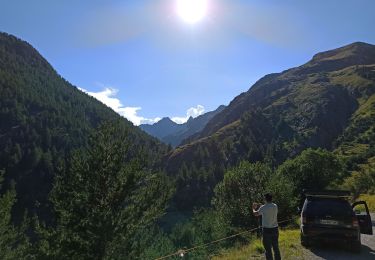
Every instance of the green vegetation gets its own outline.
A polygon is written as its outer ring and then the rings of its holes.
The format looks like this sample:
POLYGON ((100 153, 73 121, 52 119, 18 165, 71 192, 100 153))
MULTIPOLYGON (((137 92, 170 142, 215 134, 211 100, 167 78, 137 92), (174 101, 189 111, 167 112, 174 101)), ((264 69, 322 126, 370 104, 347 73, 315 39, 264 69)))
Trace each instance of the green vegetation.
POLYGON ((30 215, 37 215, 41 219, 48 222, 53 222, 48 200, 48 196, 54 181, 54 177, 60 169, 65 167, 68 158, 73 150, 88 147, 88 138, 98 126, 107 121, 119 120, 122 131, 128 131, 133 147, 131 151, 143 151, 149 157, 147 162, 150 167, 159 163, 161 156, 167 151, 167 147, 158 143, 156 139, 150 137, 129 122, 95 99, 82 92, 64 80, 32 46, 14 37, 0 32, 0 165, 0 169, 6 170, 4 185, 4 189, 9 189, 12 182, 16 182, 17 201, 14 208, 14 215, 17 221, 21 221, 26 209, 30 215))
MULTIPOLYGON (((321 148, 333 151, 342 159, 344 166, 342 179, 361 169, 371 169, 375 156, 375 87, 375 46, 366 44, 356 43, 336 50, 326 52, 316 55, 314 59, 302 66, 276 74, 267 75, 254 84, 248 91, 235 98, 226 109, 213 118, 192 142, 171 153, 167 161, 167 172, 180 178, 180 184, 176 189, 183 194, 204 194, 203 199, 213 195, 212 191, 226 170, 238 165, 242 161, 264 161, 276 167, 288 159, 293 158, 308 148, 321 148), (215 164, 215 169, 209 168, 204 179, 195 170, 215 164), (182 167, 186 168, 190 178, 186 181, 180 177, 179 171, 182 167), (203 159, 193 152, 206 149, 210 157, 203 159)), ((191 200, 187 197, 180 196, 176 202, 183 210, 209 205, 209 200, 191 200)))
MULTIPOLYGON (((11 211, 16 200, 16 195, 14 189, 6 192, 0 196, 0 248, 0 259, 22 259, 28 257, 29 247, 29 243, 27 238, 25 234, 25 225, 23 225, 19 228, 14 226, 11 220, 11 211)), ((0 192, 3 192, 2 188, 4 171, 0 171, 0 192)))
POLYGON ((257 224, 256 218, 253 216, 251 204, 254 202, 262 201, 262 194, 264 194, 268 183, 269 183, 272 171, 268 166, 260 163, 252 164, 247 162, 243 162, 237 167, 230 170, 225 173, 223 181, 216 186, 214 204, 217 210, 234 226, 238 226, 251 227, 257 224))
MULTIPOLYGON (((273 193, 275 202, 279 205, 279 220, 294 217, 302 189, 346 188, 351 190, 355 196, 367 200, 373 210, 373 195, 359 194, 374 194, 375 136, 375 50, 374 45, 354 44, 341 49, 320 54, 303 66, 262 78, 247 92, 240 95, 226 108, 214 117, 193 141, 172 151, 93 98, 86 95, 60 77, 34 48, 14 37, 0 32, 0 168, 5 172, 3 185, 0 190, 0 258, 9 259, 29 258, 84 259, 152 259, 184 248, 200 245, 256 227, 257 219, 251 214, 251 203, 260 202, 265 191, 273 193), (186 217, 164 226, 162 216, 170 220, 175 212, 186 217)), ((256 239, 246 234, 189 252, 189 259, 203 259, 220 253, 224 256, 233 253, 237 260, 249 255, 261 255, 262 248, 256 239), (234 246, 241 249, 238 254, 228 249, 234 246)), ((281 231, 281 241, 284 257, 292 259, 300 252, 296 229, 281 231)))
POLYGON ((139 231, 146 228, 163 214, 168 201, 171 195, 171 188, 166 179, 165 175, 155 174, 145 169, 146 163, 142 162, 143 156, 139 155, 134 158, 129 156, 132 145, 128 134, 122 131, 118 124, 113 123, 102 127, 90 138, 88 150, 81 150, 74 154, 66 169, 56 179, 51 195, 51 199, 57 218, 56 228, 51 228, 47 231, 44 257, 62 259, 111 259, 127 257, 133 258, 140 253, 133 248, 133 239, 139 231))
MULTIPOLYGON (((243 260, 251 258, 262 258, 264 253, 264 248, 260 239, 254 236, 247 245, 239 244, 231 248, 222 250, 215 254, 212 258, 214 260, 243 260)), ((289 227, 280 230, 279 244, 281 253, 282 259, 290 260, 297 259, 303 259, 304 247, 300 243, 300 231, 296 223, 289 227)), ((357 200, 362 200, 366 201, 369 207, 370 212, 375 212, 375 195, 361 194, 357 200)))
POLYGON ((321 190, 327 188, 329 184, 340 179, 342 174, 343 168, 338 158, 330 152, 320 149, 315 150, 311 149, 305 149, 300 155, 293 159, 285 161, 278 169, 278 175, 286 177, 289 181, 293 182, 293 192, 294 196, 300 196, 303 189, 312 189, 321 190))
POLYGON ((341 186, 343 188, 351 191, 352 192, 354 197, 358 197, 361 193, 369 193, 374 194, 375 192, 375 169, 373 168, 371 169, 362 169, 359 171, 354 171, 350 176, 346 178, 344 182, 341 186))
POLYGON ((247 162, 243 162, 238 166, 226 172, 223 181, 218 184, 215 189, 215 195, 213 203, 217 211, 234 227, 250 228, 256 226, 258 222, 257 218, 253 216, 252 209, 253 202, 263 202, 263 194, 269 192, 275 195, 275 201, 280 207, 279 217, 284 218, 291 215, 293 209, 297 207, 296 200, 292 193, 293 187, 288 180, 273 173, 271 168, 265 164, 259 163, 252 164, 247 162))
POLYGON ((42 258, 54 256, 58 258, 69 256, 86 259, 94 256, 98 259, 115 256, 120 250, 127 250, 126 255, 134 254, 139 255, 147 245, 138 245, 136 240, 141 241, 163 213, 171 190, 171 184, 161 172, 161 158, 169 148, 146 134, 97 100, 85 94, 64 80, 37 51, 25 42, 4 33, 0 34, 0 168, 5 170, 4 181, 0 194, 1 218, 0 259, 42 258), (110 139, 100 126, 106 122, 113 126, 110 139), (28 247, 27 237, 23 237, 26 232, 33 246, 28 247))
MULTIPOLYGON (((282 259, 290 260, 302 258, 304 249, 300 243, 300 233, 299 229, 295 228, 293 229, 280 229, 279 243, 281 254, 282 259)), ((261 240, 257 238, 253 238, 248 245, 229 249, 221 252, 212 258, 214 260, 245 260, 251 258, 262 258, 264 254, 264 249, 261 240)))
POLYGON ((375 194, 361 194, 358 198, 357 200, 360 201, 366 201, 370 212, 375 212, 375 194))
POLYGON ((217 114, 222 111, 226 107, 222 105, 217 108, 216 110, 205 113, 195 118, 191 117, 189 119, 186 123, 180 124, 175 123, 169 118, 164 118, 152 125, 147 124, 143 124, 138 126, 143 130, 152 136, 157 138, 166 144, 170 144, 173 148, 179 145, 187 139, 202 130, 207 123, 217 114))
MULTIPOLYGON (((263 202, 263 193, 271 192, 279 208, 278 221, 288 220, 296 216, 300 195, 297 190, 311 187, 310 178, 319 188, 323 189, 335 184, 340 179, 342 166, 335 154, 321 149, 308 149, 293 159, 288 160, 275 169, 264 163, 251 163, 244 161, 237 166, 226 171, 223 179, 215 188, 211 209, 195 212, 190 221, 186 221, 175 226, 171 233, 167 234, 170 245, 174 245, 169 252, 175 252, 179 249, 188 248, 207 243, 215 240, 258 227, 258 220, 252 213, 251 208, 252 202, 263 202), (323 183, 316 176, 316 172, 323 174, 325 178, 323 183), (310 165, 314 165, 313 170, 308 171, 310 165), (300 182, 295 180, 300 178, 300 182)), ((238 258, 234 257, 233 259, 242 259, 249 256, 250 252, 261 254, 263 249, 254 239, 253 234, 244 234, 200 249, 187 254, 194 259, 207 258, 222 252, 223 248, 228 248, 230 256, 232 252, 229 248, 234 247, 240 248, 238 258), (251 243, 251 247, 244 247, 244 245, 251 243)), ((292 230, 281 233, 281 243, 285 250, 284 254, 291 260, 295 253, 293 249, 300 247, 298 230, 292 230), (286 236, 291 236, 293 240, 287 241, 286 236)), ((295 228, 297 224, 293 223, 286 223, 295 228)))

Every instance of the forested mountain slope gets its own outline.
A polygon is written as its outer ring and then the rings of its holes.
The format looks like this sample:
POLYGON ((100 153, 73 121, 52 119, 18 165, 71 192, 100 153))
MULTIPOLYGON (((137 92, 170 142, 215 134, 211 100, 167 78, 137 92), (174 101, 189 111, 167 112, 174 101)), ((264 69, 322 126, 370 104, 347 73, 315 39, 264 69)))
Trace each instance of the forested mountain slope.
POLYGON ((149 136, 113 111, 102 103, 82 92, 58 75, 48 62, 29 44, 5 33, 0 33, 0 170, 5 170, 5 179, 8 187, 15 183, 17 194, 16 216, 22 217, 22 212, 26 208, 32 213, 37 213, 43 217, 49 214, 47 202, 47 196, 51 188, 52 181, 59 167, 63 167, 72 150, 74 149, 86 147, 90 133, 103 122, 108 121, 119 120, 123 130, 128 132, 132 139, 133 151, 142 150, 149 161, 149 165, 154 165, 167 148, 154 138, 149 136))
POLYGON ((177 132, 186 128, 184 124, 178 124, 173 121, 168 117, 164 117, 159 121, 151 125, 149 124, 142 124, 139 126, 142 130, 151 135, 161 140, 166 136, 173 134, 177 132))
MULTIPOLYGON (((225 110, 208 123, 204 130, 199 134, 199 138, 211 135, 224 126, 239 119, 243 114, 254 106, 264 108, 270 105, 277 105, 275 102, 288 95, 298 91, 300 95, 309 94, 307 87, 311 91, 315 90, 317 86, 333 86, 334 82, 329 82, 330 76, 337 77, 337 75, 328 75, 328 73, 342 70, 351 66, 362 65, 370 65, 375 63, 375 49, 374 45, 358 42, 337 49, 317 54, 307 63, 299 67, 288 70, 281 73, 276 73, 265 76, 257 82, 246 92, 236 97, 225 110), (306 87, 301 89, 302 84, 306 87)), ((295 95, 288 97, 290 98, 296 97, 295 95)), ((321 92, 319 89, 315 92, 321 92)))
POLYGON ((306 64, 283 72, 267 75, 254 84, 248 91, 238 96, 220 113, 215 116, 199 134, 187 144, 176 149, 166 158, 167 172, 177 178, 178 190, 176 199, 177 205, 184 209, 209 204, 213 188, 222 178, 224 169, 237 164, 242 160, 255 161, 265 160, 276 165, 310 147, 320 147, 332 150, 336 149, 343 154, 347 154, 352 160, 354 155, 353 168, 359 163, 365 163, 375 155, 374 147, 375 91, 375 46, 358 42, 333 50, 317 54, 306 64))

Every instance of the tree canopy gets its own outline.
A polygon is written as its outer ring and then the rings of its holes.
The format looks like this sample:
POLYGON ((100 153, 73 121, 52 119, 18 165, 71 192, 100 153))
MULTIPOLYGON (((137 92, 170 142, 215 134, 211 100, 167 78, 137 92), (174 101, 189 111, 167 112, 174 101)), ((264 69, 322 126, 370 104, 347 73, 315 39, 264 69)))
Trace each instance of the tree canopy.
POLYGON ((165 176, 148 170, 144 162, 143 153, 130 157, 132 145, 127 132, 122 130, 117 124, 108 124, 102 127, 90 137, 88 148, 74 153, 66 169, 57 177, 51 195, 51 199, 57 216, 56 228, 50 228, 50 232, 46 233, 47 246, 44 251, 45 256, 62 259, 114 259, 129 256, 133 253, 132 247, 133 239, 138 232, 152 224, 163 214, 172 191, 171 186, 165 176))

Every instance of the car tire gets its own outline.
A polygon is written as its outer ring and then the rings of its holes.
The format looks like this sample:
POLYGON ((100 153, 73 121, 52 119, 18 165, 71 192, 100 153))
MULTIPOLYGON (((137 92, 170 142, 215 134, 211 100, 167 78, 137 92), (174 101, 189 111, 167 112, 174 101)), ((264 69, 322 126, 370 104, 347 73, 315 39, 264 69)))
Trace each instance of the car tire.
POLYGON ((351 242, 350 247, 351 251, 355 253, 360 253, 361 251, 361 242, 359 241, 353 241, 355 242, 351 242))
POLYGON ((309 247, 311 243, 312 242, 301 233, 300 237, 301 245, 304 247, 309 247))

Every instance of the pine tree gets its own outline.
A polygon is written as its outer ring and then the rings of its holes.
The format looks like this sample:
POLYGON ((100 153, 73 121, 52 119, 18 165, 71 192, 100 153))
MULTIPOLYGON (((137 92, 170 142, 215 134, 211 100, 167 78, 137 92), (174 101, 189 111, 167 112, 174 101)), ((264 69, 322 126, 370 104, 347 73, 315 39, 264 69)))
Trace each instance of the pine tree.
MULTIPOLYGON (((28 242, 26 238, 23 233, 25 228, 17 228, 12 224, 11 219, 11 211, 13 206, 16 201, 16 194, 13 188, 0 196, 0 259, 23 259, 27 256, 28 242)), ((4 172, 0 170, 0 192, 2 184, 4 172)))
POLYGON ((143 162, 145 161, 141 154, 134 154, 134 150, 126 132, 120 130, 117 124, 108 124, 101 127, 90 139, 89 148, 85 151, 77 151, 72 158, 66 170, 57 177, 51 196, 57 216, 57 228, 50 232, 47 237, 48 244, 44 253, 48 257, 70 259, 91 259, 126 258, 132 254, 132 238, 143 228, 154 222, 157 218, 163 214, 166 204, 172 194, 166 178, 159 174, 154 174, 145 169, 143 162))

